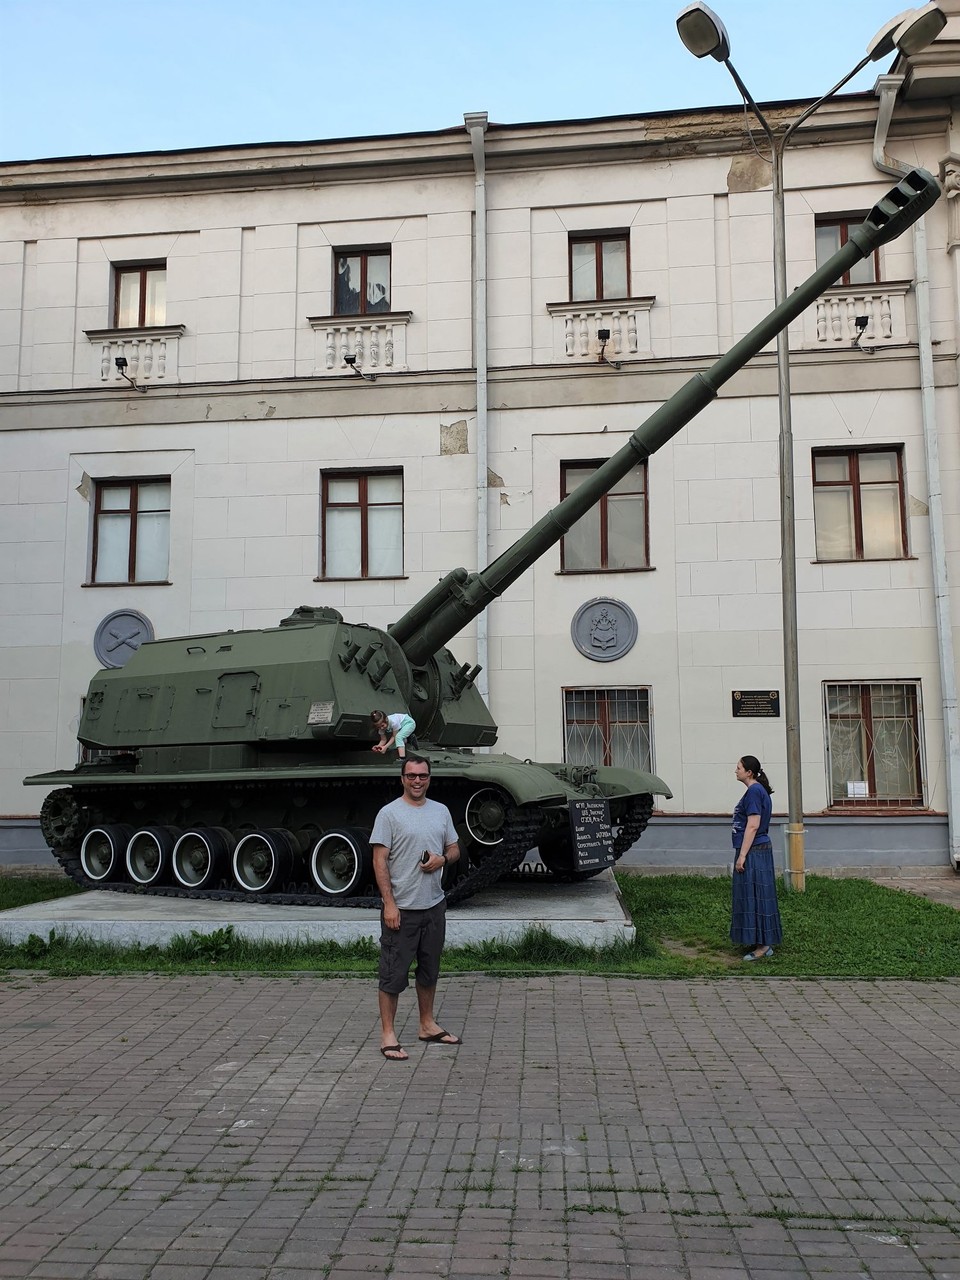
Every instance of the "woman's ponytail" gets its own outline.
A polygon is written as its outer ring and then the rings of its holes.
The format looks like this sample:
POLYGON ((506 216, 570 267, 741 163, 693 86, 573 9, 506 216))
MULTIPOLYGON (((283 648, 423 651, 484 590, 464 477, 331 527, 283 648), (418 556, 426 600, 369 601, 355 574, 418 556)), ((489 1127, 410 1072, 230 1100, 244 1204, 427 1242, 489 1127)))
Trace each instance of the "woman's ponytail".
POLYGON ((773 794, 773 790, 759 760, 755 756, 749 755, 745 755, 741 757, 741 762, 745 770, 752 774, 755 780, 764 787, 768 794, 773 794))

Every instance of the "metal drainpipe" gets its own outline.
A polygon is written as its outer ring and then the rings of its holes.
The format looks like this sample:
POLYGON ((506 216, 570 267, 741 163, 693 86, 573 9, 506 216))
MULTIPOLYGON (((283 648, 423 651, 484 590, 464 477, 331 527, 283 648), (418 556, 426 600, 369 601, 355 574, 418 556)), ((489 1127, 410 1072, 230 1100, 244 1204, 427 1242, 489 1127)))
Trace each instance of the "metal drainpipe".
MULTIPOLYGON (((960 720, 958 716, 957 684, 944 532, 930 317, 929 263, 924 218, 920 218, 912 227, 915 262, 922 422, 929 495, 928 499, 931 553, 942 699, 948 818, 948 838, 949 854, 955 870, 960 870, 960 832, 957 821, 960 802, 960 720)), ((875 89, 880 100, 873 145, 873 164, 883 174, 900 177, 913 167, 886 155, 885 146, 897 96, 905 76, 887 75, 878 78, 875 89)))
MULTIPOLYGON (((482 570, 489 562, 488 528, 488 404, 487 291, 487 239, 484 136, 488 121, 487 112, 464 113, 464 122, 470 136, 475 172, 474 266, 474 349, 476 368, 476 503, 477 525, 477 569, 482 570)), ((484 610, 477 619, 477 662, 482 668, 475 685, 485 702, 489 705, 488 637, 487 614, 484 610)))

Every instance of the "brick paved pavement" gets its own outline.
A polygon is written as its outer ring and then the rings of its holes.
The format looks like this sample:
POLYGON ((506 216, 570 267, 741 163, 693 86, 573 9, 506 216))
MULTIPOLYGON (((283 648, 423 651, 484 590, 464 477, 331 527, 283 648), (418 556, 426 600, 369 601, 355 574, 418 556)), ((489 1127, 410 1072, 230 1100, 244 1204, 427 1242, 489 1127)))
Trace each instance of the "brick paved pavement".
POLYGON ((960 1145, 957 1101, 960 1066, 959 983, 782 981, 757 975, 740 980, 668 982, 570 977, 514 980, 454 976, 441 988, 440 1020, 466 1036, 459 1050, 420 1046, 410 1016, 400 1027, 412 1061, 387 1064, 376 1051, 373 983, 352 979, 230 977, 46 979, 14 976, 0 986, 0 1276, 28 1280, 316 1280, 523 1277, 532 1280, 832 1280, 960 1277, 960 1145))

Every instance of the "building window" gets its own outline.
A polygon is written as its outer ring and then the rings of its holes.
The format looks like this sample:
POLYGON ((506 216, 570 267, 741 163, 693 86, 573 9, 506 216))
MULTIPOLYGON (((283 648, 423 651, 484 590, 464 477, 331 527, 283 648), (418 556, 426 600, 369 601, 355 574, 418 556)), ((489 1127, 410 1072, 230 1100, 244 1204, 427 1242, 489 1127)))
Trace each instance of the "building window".
MULTIPOLYGON (((572 573, 639 569, 648 567, 647 463, 639 463, 577 521, 561 540, 561 572, 572 573)), ((565 498, 582 484, 602 465, 602 461, 561 462, 561 497, 565 498)))
POLYGON ((167 581, 169 562, 170 478, 96 481, 91 582, 96 583, 158 583, 167 581))
POLYGON ((570 301, 584 301, 622 299, 628 297, 629 266, 628 235, 625 231, 572 237, 569 242, 570 268, 570 301))
POLYGON ((390 252, 388 248, 378 248, 337 250, 335 257, 334 315, 360 315, 390 311, 390 252))
MULTIPOLYGON (((847 241, 849 230, 854 229, 862 223, 863 217, 853 217, 849 219, 818 219, 815 226, 816 263, 818 268, 825 264, 847 241)), ((879 250, 874 250, 868 257, 859 261, 846 272, 838 283, 849 285, 872 285, 880 280, 879 250)))
POLYGON ((907 556, 902 455, 900 449, 871 449, 843 451, 814 451, 813 456, 814 512, 817 560, 825 561, 895 559, 907 556))
POLYGON ((825 692, 831 801, 832 805, 915 806, 923 804, 922 786, 919 684, 912 682, 870 684, 848 683, 825 685, 825 692))
POLYGON ((166 319, 166 264, 162 262, 115 267, 115 289, 114 328, 140 328, 165 325, 166 319))
POLYGON ((403 483, 402 472, 331 472, 322 474, 322 553, 321 576, 325 578, 387 578, 403 576, 403 483))
POLYGON ((649 688, 622 688, 618 689, 565 689, 564 697, 565 762, 569 764, 604 765, 644 771, 652 771, 651 730, 649 688))

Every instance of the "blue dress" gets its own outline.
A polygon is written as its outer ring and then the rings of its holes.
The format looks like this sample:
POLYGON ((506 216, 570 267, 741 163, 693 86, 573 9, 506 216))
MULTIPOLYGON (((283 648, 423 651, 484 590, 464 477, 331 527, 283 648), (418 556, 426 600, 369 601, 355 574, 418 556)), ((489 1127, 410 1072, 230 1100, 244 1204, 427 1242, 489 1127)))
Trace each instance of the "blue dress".
POLYGON ((748 817, 759 814, 760 824, 747 856, 743 873, 733 871, 732 914, 730 937, 734 943, 752 948, 779 945, 782 940, 782 928, 776 896, 776 881, 772 846, 768 832, 772 806, 770 795, 760 783, 752 782, 734 810, 732 828, 733 849, 738 853, 742 844, 748 817))

